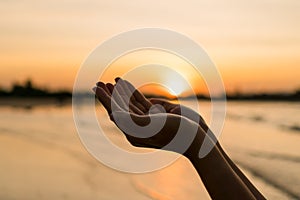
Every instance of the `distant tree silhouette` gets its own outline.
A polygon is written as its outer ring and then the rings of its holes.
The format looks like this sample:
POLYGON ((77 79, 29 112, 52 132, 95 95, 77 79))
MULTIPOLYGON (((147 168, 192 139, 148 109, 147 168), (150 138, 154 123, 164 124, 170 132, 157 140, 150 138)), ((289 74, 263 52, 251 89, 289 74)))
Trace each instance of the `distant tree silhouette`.
POLYGON ((25 88, 28 90, 32 90, 33 88, 31 79, 28 79, 25 83, 25 88))
POLYGON ((2 88, 0 86, 0 97, 7 96, 8 94, 8 92, 2 88))
POLYGON ((24 84, 25 85, 21 85, 17 83, 14 83, 10 92, 6 93, 6 96, 25 97, 53 97, 61 99, 68 98, 72 96, 70 92, 68 91, 49 92, 49 91, 35 87, 31 79, 27 79, 24 84))

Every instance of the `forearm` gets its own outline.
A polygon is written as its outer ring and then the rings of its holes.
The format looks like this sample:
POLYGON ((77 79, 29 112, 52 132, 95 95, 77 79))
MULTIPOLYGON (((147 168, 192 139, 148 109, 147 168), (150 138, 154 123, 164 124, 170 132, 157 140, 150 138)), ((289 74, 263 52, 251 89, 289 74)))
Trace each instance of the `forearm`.
MULTIPOLYGON (((244 174, 235 164, 229 157, 223 149, 217 139, 213 133, 206 124, 203 119, 199 116, 199 123, 200 127, 202 127, 206 133, 215 144, 216 147, 230 166, 232 169, 241 180, 251 192, 255 197, 255 198, 260 200, 264 200, 266 199, 257 189, 249 180, 244 174)), ((195 114, 196 116, 196 112, 191 112, 193 111, 189 112, 192 113, 189 115, 196 119, 195 114)))
POLYGON ((206 188, 212 199, 256 199, 248 188, 234 171, 223 156, 217 147, 214 147, 206 157, 202 158, 198 158, 198 153, 204 139, 204 136, 200 132, 197 136, 191 147, 185 156, 189 159, 195 168, 202 180, 206 188))
POLYGON ((205 130, 214 143, 216 143, 215 145, 216 147, 219 151, 230 166, 232 169, 241 180, 248 188, 255 197, 257 199, 262 200, 266 199, 256 188, 249 180, 244 174, 236 165, 230 158, 223 149, 215 136, 211 130, 207 127, 205 130))
POLYGON ((240 178, 249 189, 255 197, 256 199, 260 200, 264 200, 266 199, 259 191, 250 181, 245 175, 236 165, 230 158, 222 148, 220 144, 218 142, 217 149, 218 147, 223 156, 234 171, 240 178))

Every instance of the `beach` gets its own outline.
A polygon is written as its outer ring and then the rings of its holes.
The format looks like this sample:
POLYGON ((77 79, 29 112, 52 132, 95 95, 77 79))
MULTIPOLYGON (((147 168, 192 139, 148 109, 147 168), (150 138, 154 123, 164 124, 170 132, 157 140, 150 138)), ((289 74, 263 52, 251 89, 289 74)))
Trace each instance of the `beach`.
MULTIPOLYGON (((160 170, 143 174, 132 174, 117 171, 106 166, 90 155, 81 142, 77 133, 73 118, 71 104, 60 105, 51 104, 28 107, 0 105, 0 199, 89 199, 137 199, 142 200, 153 199, 157 200, 180 199, 210 199, 199 177, 187 159, 181 157, 172 164, 160 170)), ((237 102, 227 102, 227 115, 220 141, 225 150, 263 194, 269 199, 300 199, 300 130, 299 132, 300 105, 296 102, 237 102)), ((122 149, 133 148, 129 145, 125 138, 109 119, 103 109, 99 109, 98 118, 105 127, 107 133, 122 149)), ((201 112, 206 120, 210 122, 210 104, 206 102, 199 102, 201 112)), ((114 159, 119 155, 109 155, 114 159)), ((186 100, 185 105, 191 105, 186 100)))

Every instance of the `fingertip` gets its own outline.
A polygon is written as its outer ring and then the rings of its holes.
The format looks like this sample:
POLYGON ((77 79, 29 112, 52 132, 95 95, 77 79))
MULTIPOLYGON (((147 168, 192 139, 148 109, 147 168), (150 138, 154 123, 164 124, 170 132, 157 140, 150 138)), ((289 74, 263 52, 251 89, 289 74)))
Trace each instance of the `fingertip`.
POLYGON ((126 87, 126 84, 124 80, 118 77, 117 83, 121 84, 123 88, 125 85, 126 87))
POLYGON ((121 78, 120 77, 116 77, 115 80, 116 84, 121 78))
POLYGON ((155 102, 155 99, 154 98, 150 98, 149 100, 151 103, 155 102))
POLYGON ((94 87, 93 90, 95 93, 97 97, 100 97, 107 94, 105 92, 103 89, 104 88, 99 87, 94 87))
POLYGON ((135 89, 135 88, 129 81, 125 80, 123 80, 124 82, 130 90, 134 91, 135 89))
POLYGON ((96 86, 92 88, 93 92, 96 93, 97 87, 96 86))
POLYGON ((95 84, 99 87, 102 87, 106 85, 104 83, 99 81, 100 82, 98 82, 95 84))
POLYGON ((107 83, 106 86, 112 95, 113 92, 114 86, 114 85, 110 83, 107 83))
POLYGON ((153 104, 161 104, 163 101, 160 100, 155 98, 152 98, 148 100, 153 104))

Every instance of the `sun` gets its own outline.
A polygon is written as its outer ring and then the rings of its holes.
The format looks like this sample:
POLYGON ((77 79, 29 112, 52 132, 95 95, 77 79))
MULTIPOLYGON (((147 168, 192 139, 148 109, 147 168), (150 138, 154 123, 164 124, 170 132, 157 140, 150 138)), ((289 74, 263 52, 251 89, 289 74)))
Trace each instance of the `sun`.
POLYGON ((183 92, 187 91, 188 88, 185 82, 180 79, 177 79, 177 77, 171 77, 169 76, 166 81, 165 86, 170 94, 174 96, 178 96, 182 94, 183 92))

